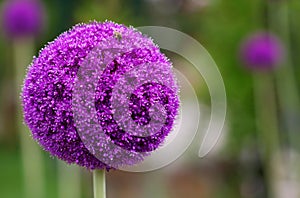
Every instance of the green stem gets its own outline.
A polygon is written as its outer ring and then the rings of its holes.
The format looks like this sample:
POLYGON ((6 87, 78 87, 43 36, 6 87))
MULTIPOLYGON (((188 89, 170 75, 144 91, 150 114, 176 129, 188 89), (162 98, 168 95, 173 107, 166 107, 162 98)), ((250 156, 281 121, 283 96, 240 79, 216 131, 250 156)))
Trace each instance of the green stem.
POLYGON ((17 107, 16 118, 17 126, 18 134, 19 132, 21 154, 23 167, 24 197, 29 198, 38 198, 45 197, 44 190, 44 170, 43 163, 42 154, 39 147, 35 144, 30 136, 30 132, 28 128, 23 124, 23 113, 20 99, 19 98, 21 92, 21 88, 25 74, 26 69, 32 59, 33 53, 34 48, 32 39, 24 39, 20 40, 15 40, 13 44, 13 48, 15 71, 16 75, 15 80, 16 85, 17 107))
POLYGON ((263 155, 264 169, 266 174, 268 191, 268 197, 274 197, 275 186, 274 182, 277 177, 276 170, 274 170, 273 162, 280 149, 280 145, 278 133, 278 122, 276 104, 274 86, 273 80, 271 75, 266 73, 256 73, 254 80, 254 88, 256 109, 257 125, 261 142, 262 153, 263 155))
POLYGON ((61 198, 80 198, 81 196, 80 176, 80 168, 75 165, 68 165, 64 162, 59 160, 58 163, 58 197, 61 198))
MULTIPOLYGON (((284 43, 286 48, 286 54, 285 61, 281 68, 280 67, 276 73, 277 88, 279 99, 279 103, 280 109, 283 114, 283 119, 286 129, 286 133, 288 137, 288 142, 293 149, 299 149, 299 142, 300 136, 298 135, 299 129, 299 122, 292 120, 299 120, 300 112, 300 100, 299 91, 297 87, 296 78, 293 66, 293 62, 290 54, 291 44, 290 32, 289 13, 289 5, 290 1, 281 1, 277 2, 269 2, 268 6, 269 22, 269 26, 272 31, 277 33, 280 36, 284 43)), ((296 172, 294 167, 298 167, 299 165, 293 158, 292 154, 287 161, 284 162, 289 166, 287 173, 292 177, 294 177, 296 172)))
POLYGON ((94 170, 93 173, 93 186, 94 194, 94 198, 106 198, 106 187, 105 174, 105 170, 94 170))

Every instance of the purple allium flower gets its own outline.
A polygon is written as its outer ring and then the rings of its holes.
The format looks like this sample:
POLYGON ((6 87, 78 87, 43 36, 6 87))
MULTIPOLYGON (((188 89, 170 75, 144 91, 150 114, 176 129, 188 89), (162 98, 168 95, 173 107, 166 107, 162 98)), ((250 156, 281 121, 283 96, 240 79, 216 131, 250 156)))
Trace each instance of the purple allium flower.
POLYGON ((40 33, 43 27, 44 17, 44 11, 42 3, 38 0, 7 0, 4 4, 2 8, 2 23, 3 29, 8 36, 11 37, 29 36, 36 35, 40 33))
POLYGON ((284 50, 282 44, 278 38, 274 35, 270 33, 266 32, 259 32, 249 36, 242 44, 240 52, 241 58, 244 64, 249 68, 255 70, 267 70, 272 69, 278 66, 283 59, 284 54, 284 50))
MULTIPOLYGON (((37 140, 42 147, 53 155, 69 163, 75 163, 90 169, 109 169, 124 165, 132 165, 143 159, 150 152, 158 148, 172 129, 179 107, 178 88, 171 71, 172 66, 168 59, 161 53, 158 47, 151 40, 132 28, 110 22, 98 23, 98 22, 76 25, 70 30, 62 34, 40 51, 39 56, 34 59, 28 71, 24 84, 22 95, 25 121, 32 132, 33 138, 37 140), (85 84, 81 91, 76 90, 77 81, 83 78, 92 79, 89 72, 85 73, 80 70, 86 64, 91 67, 102 65, 101 59, 96 57, 103 55, 105 46, 109 49, 122 49, 120 53, 109 62, 100 74, 96 83, 96 89, 92 89, 94 96, 93 101, 96 112, 96 126, 101 127, 101 131, 94 131, 91 123, 85 121, 90 120, 84 108, 73 108, 72 100, 83 100, 77 94, 88 92, 89 84, 85 84), (129 121, 133 121, 138 126, 147 126, 151 121, 163 120, 162 126, 150 125, 150 135, 143 136, 138 127, 134 128, 129 121), (144 78, 144 80, 137 80, 138 87, 131 91, 128 84, 121 85, 117 82, 124 82, 124 76, 134 81, 139 78, 144 78), (121 156, 119 150, 105 145, 109 139, 117 147, 127 151, 133 159, 124 159, 129 156, 121 156), (124 113, 120 115, 114 114, 119 105, 128 102, 125 106, 129 114, 124 113), (153 114, 151 108, 154 104, 158 105, 161 115, 153 114), (87 128, 83 135, 79 133, 78 127, 87 128), (83 118, 74 118, 80 110, 83 118), (108 163, 109 159, 117 160, 117 163, 108 163), (124 92, 130 92, 129 97, 124 96, 124 92), (98 138, 99 133, 104 133, 105 140, 102 136, 98 138), (93 141, 86 146, 86 139, 93 141), (155 80, 154 73, 159 80, 155 80), (100 49, 99 53, 94 54, 100 49)), ((84 100, 82 104, 89 103, 84 100)))

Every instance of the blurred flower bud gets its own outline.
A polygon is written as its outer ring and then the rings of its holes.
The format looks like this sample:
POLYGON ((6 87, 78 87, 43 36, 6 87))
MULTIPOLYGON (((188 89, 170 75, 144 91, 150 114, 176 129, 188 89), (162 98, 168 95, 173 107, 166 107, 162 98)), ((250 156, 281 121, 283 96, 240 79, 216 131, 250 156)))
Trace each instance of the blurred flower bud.
POLYGON ((2 27, 6 35, 12 38, 18 37, 35 36, 39 34, 42 30, 44 24, 45 14, 43 6, 41 2, 37 0, 10 0, 5 2, 2 6, 2 13, 1 11, 2 19, 2 27))
POLYGON ((240 50, 240 56, 242 61, 245 66, 253 70, 270 70, 276 68, 282 61, 284 57, 284 49, 283 45, 279 39, 274 35, 270 33, 266 32, 260 32, 249 35, 242 44, 240 50))

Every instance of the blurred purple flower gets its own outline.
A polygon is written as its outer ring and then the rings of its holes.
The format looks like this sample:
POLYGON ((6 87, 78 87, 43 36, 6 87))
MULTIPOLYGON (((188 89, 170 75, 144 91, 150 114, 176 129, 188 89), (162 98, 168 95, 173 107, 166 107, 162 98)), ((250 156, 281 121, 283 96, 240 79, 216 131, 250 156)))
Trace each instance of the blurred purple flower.
POLYGON ((8 0, 3 4, 2 11, 2 26, 4 30, 8 37, 12 37, 35 36, 41 32, 43 28, 45 16, 44 9, 42 3, 38 0, 8 0))
POLYGON ((282 44, 278 38, 274 35, 270 33, 266 32, 259 32, 253 34, 246 38, 244 42, 242 43, 240 51, 241 59, 245 66, 251 69, 256 70, 269 70, 275 68, 280 64, 283 59, 284 55, 284 49, 282 44))
MULTIPOLYGON (((40 51, 39 56, 33 60, 26 77, 22 95, 25 120, 33 134, 33 138, 37 140, 42 147, 53 155, 69 163, 75 163, 90 169, 111 169, 112 167, 104 162, 99 156, 95 157, 82 141, 75 124, 74 113, 72 107, 72 96, 75 80, 79 69, 93 49, 97 48, 99 44, 107 44, 108 48, 121 46, 124 53, 116 58, 107 66, 99 80, 95 94, 95 106, 97 113, 99 126, 101 126, 107 138, 111 139, 113 143, 126 150, 136 153, 152 151, 159 147, 172 128, 179 106, 178 93, 171 90, 179 90, 172 80, 164 86, 158 83, 150 83, 142 85, 132 93, 128 107, 131 112, 131 117, 137 124, 144 125, 150 121, 149 110, 153 101, 158 101, 165 109, 167 116, 163 127, 153 135, 142 137, 131 135, 119 127, 113 116, 111 104, 112 91, 119 77, 141 64, 150 63, 151 68, 159 64, 167 65, 162 69, 163 73, 171 73, 171 64, 154 43, 135 29, 110 22, 99 23, 93 22, 89 24, 81 24, 62 34, 40 51), (127 39, 132 45, 127 44, 123 39, 127 39)), ((92 148, 101 150, 103 157, 118 157, 115 150, 104 146, 100 148, 92 148)), ((96 139, 97 146, 105 144, 105 139, 96 139)), ((87 128, 91 128, 88 123, 83 123, 87 128)), ((94 132, 86 135, 94 136, 94 132)), ((121 103, 126 101, 119 99, 121 103)), ((124 113, 123 117, 128 115, 124 113)))

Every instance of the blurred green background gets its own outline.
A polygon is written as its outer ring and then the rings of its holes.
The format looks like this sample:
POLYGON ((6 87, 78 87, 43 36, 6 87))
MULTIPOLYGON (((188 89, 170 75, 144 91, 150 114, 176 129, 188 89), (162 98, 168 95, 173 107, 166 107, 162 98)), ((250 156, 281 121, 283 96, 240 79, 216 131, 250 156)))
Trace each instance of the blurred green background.
MULTIPOLYGON (((119 171, 112 171, 107 174, 107 198, 114 198, 157 198, 229 198, 300 197, 299 191, 300 181, 300 163, 298 142, 300 129, 299 125, 300 117, 298 95, 300 87, 300 37, 298 31, 300 27, 300 0, 151 0, 43 0, 47 13, 47 20, 45 31, 35 41, 35 55, 39 54, 38 50, 62 32, 67 30, 75 24, 95 20, 99 21, 110 20, 127 25, 138 26, 156 25, 174 28, 188 34, 200 42, 209 52, 218 65, 226 87, 228 106, 226 125, 223 135, 216 150, 203 159, 197 158, 197 148, 186 153, 188 157, 180 159, 171 165, 159 170, 147 173, 130 173, 119 171), (241 43, 245 37, 253 32, 268 28, 280 37, 287 48, 286 59, 280 68, 267 74, 273 83, 275 92, 276 116, 279 130, 277 135, 279 139, 278 151, 265 154, 265 149, 268 137, 261 134, 257 126, 257 110, 255 110, 255 87, 256 75, 243 67, 238 57, 238 51, 241 43), (281 101, 288 96, 294 99, 289 108, 285 107, 281 101), (269 171, 274 173, 272 179, 268 178, 269 171), (291 88, 295 89, 284 89, 288 92, 282 92, 283 88, 291 88)), ((2 34, 0 40, 0 198, 19 198, 24 197, 24 178, 20 148, 20 139, 17 131, 16 114, 18 96, 15 91, 15 72, 13 58, 13 41, 2 34)), ((68 182, 68 178, 63 178, 66 183, 62 182, 60 166, 68 166, 59 162, 42 150, 42 158, 44 166, 44 196, 48 198, 63 197, 92 197, 92 186, 91 173, 83 168, 72 167, 80 179, 77 183, 73 181, 68 182)), ((189 78, 195 88, 201 104, 204 108, 209 108, 210 98, 206 85, 201 76, 189 78)), ((179 67, 183 60, 170 53, 165 52, 174 62, 175 67, 179 67)), ((270 103, 266 97, 265 104, 270 103)), ((32 139, 31 144, 37 144, 32 139)), ((200 142, 194 141, 195 146, 200 142)), ((273 136, 271 131, 269 135, 273 136)))

